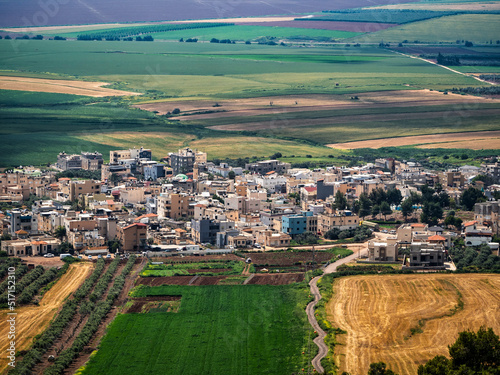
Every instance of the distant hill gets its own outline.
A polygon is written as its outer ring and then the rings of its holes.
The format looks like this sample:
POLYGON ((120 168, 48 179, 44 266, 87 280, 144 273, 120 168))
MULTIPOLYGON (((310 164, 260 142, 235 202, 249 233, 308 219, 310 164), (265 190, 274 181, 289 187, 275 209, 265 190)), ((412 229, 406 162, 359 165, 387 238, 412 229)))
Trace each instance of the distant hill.
POLYGON ((1 0, 0 4, 0 27, 15 27, 82 24, 120 22, 175 20, 238 17, 293 14, 315 12, 325 10, 332 10, 410 2, 410 0, 340 0, 336 1, 328 0, 270 0, 266 1, 246 0, 144 0, 140 2, 129 0, 1 0))

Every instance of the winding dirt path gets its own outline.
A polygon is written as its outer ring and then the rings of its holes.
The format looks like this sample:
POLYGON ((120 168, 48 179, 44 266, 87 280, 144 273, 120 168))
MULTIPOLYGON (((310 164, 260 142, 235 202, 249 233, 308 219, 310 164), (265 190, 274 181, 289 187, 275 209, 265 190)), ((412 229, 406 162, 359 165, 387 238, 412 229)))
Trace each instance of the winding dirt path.
MULTIPOLYGON (((317 288, 317 283, 321 276, 317 276, 310 281, 310 293, 314 296, 314 300, 307 305, 306 310, 309 322, 318 335, 313 341, 318 346, 319 350, 318 354, 313 358, 312 363, 315 370, 319 373, 324 373, 324 369, 321 364, 321 360, 327 355, 329 349, 328 348, 324 341, 326 334, 319 325, 314 314, 316 305, 322 297, 318 287, 317 288)), ((362 247, 357 249, 358 251, 329 265, 324 269, 323 274, 326 274, 336 272, 338 266, 349 262, 362 255, 366 254, 368 250, 368 242, 365 242, 362 247)))
MULTIPOLYGON (((16 308, 14 312, 18 314, 16 316, 15 346, 17 351, 26 349, 30 347, 34 337, 44 331, 67 297, 78 288, 89 275, 93 267, 91 263, 85 262, 81 262, 76 264, 72 264, 68 270, 61 278, 42 298, 38 306, 33 305, 16 308)), ((9 326, 7 322, 9 310, 0 310, 0 352, 6 353, 10 341, 8 338, 9 326)), ((2 373, 8 365, 7 357, 2 355, 0 358, 0 373, 2 373)))

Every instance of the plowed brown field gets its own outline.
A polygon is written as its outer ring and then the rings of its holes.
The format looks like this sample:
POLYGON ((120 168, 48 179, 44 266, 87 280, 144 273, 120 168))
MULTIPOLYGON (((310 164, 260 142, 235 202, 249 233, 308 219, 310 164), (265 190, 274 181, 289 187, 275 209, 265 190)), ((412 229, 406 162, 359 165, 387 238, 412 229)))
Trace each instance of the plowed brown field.
POLYGON ((418 275, 368 276, 337 279, 334 284, 334 296, 327 304, 328 318, 333 325, 347 331, 347 334, 337 336, 343 345, 337 345, 335 351, 336 359, 341 371, 347 371, 353 374, 366 374, 370 363, 383 361, 395 372, 401 374, 417 374, 418 365, 424 363, 438 354, 448 356, 447 346, 455 342, 459 332, 466 330, 477 331, 480 326, 492 327, 496 333, 500 332, 500 274, 462 274, 458 275, 436 274, 418 275), (411 334, 410 329, 418 326, 420 320, 424 321, 421 333, 411 334), (463 301, 463 309, 456 308, 460 299, 463 301))
POLYGON ((377 148, 386 147, 394 147, 412 145, 419 145, 418 148, 457 148, 480 149, 500 149, 500 131, 481 131, 479 132, 470 132, 413 136, 389 138, 332 144, 326 145, 329 147, 339 149, 377 148))
MULTIPOLYGON (((84 262, 76 264, 72 264, 68 270, 62 277, 43 297, 38 306, 28 306, 16 308, 14 312, 17 313, 16 318, 16 350, 23 350, 28 348, 31 344, 34 336, 43 332, 66 298, 79 287, 90 274, 92 267, 91 263, 84 262)), ((9 325, 7 323, 7 317, 8 310, 0 310, 0 351, 4 354, 0 358, 0 374, 7 367, 8 361, 5 354, 10 341, 8 338, 9 325)))

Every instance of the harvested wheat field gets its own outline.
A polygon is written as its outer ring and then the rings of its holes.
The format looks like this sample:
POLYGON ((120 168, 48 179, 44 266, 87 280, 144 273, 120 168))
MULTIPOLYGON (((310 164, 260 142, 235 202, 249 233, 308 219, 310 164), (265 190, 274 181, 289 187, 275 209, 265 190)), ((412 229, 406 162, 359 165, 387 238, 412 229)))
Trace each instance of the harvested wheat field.
POLYGON ((382 361, 386 363, 390 369, 400 374, 417 374, 418 365, 426 362, 438 354, 448 356, 447 346, 455 342, 459 332, 466 330, 477 331, 480 326, 492 327, 496 334, 500 333, 500 274, 414 274, 406 275, 348 277, 334 280, 334 297, 327 303, 327 315, 333 326, 346 330, 347 334, 336 336, 342 345, 337 345, 335 351, 336 360, 340 368, 339 372, 347 371, 354 375, 367 373, 370 363, 382 361), (412 327, 421 333, 411 333, 412 327))
POLYGON ((404 137, 386 138, 371 140, 331 144, 327 145, 329 147, 339 149, 377 148, 386 147, 394 147, 412 145, 418 145, 419 148, 464 148, 480 150, 481 149, 500 149, 500 131, 481 131, 479 132, 469 132, 412 136, 404 137))
POLYGON ((130 92, 112 89, 101 87, 109 84, 105 82, 90 82, 71 80, 58 80, 5 76, 0 76, 0 89, 9 90, 15 90, 41 92, 68 94, 96 97, 116 96, 137 95, 141 95, 139 93, 130 92))
MULTIPOLYGON (((90 274, 92 269, 92 263, 82 262, 76 264, 72 264, 68 270, 61 278, 43 297, 38 306, 33 305, 16 308, 14 312, 17 313, 16 318, 15 333, 16 351, 24 350, 30 347, 34 337, 45 330, 68 296, 77 289, 90 274)), ((0 310, 0 320, 2 323, 0 327, 0 351, 5 354, 10 341, 8 337, 9 326, 6 324, 9 310, 0 310)), ((5 355, 0 358, 0 374, 7 367, 8 361, 5 355)))

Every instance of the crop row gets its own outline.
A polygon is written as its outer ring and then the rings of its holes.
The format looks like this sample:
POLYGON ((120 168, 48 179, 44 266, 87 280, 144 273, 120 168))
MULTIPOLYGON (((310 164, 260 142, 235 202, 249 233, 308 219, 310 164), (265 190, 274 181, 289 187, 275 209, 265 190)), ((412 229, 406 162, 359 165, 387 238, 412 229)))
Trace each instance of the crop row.
POLYGON ((6 275, 7 277, 9 267, 15 267, 19 262, 20 261, 19 258, 6 258, 8 259, 2 261, 2 263, 0 263, 0 279, 3 279, 6 275))
MULTIPOLYGON (((16 268, 14 275, 15 276, 14 280, 21 280, 22 276, 27 273, 29 269, 26 265, 17 265, 16 268)), ((1 284, 0 282, 0 293, 4 293, 7 289, 9 279, 5 279, 1 284)))
POLYGON ((113 303, 120 293, 125 283, 125 278, 130 272, 135 262, 136 256, 131 256, 121 274, 115 278, 115 281, 104 301, 99 301, 96 305, 87 322, 80 333, 76 338, 72 346, 61 353, 52 366, 47 369, 44 373, 46 375, 54 375, 63 374, 64 370, 69 367, 71 363, 82 351, 85 346, 89 343, 93 336, 97 331, 101 323, 112 308, 113 303))
POLYGON ((193 23, 189 24, 173 24, 155 25, 132 27, 118 28, 101 32, 82 34, 77 36, 77 40, 92 40, 113 39, 146 34, 180 30, 216 27, 234 25, 229 23, 193 23))
POLYGON ((95 302, 101 298, 104 293, 107 289, 109 284, 112 280, 114 273, 115 273, 120 261, 120 258, 115 258, 111 263, 108 269, 105 274, 101 277, 97 283, 93 292, 88 298, 90 302, 95 302))
POLYGON ((22 361, 18 362, 16 368, 9 371, 9 374, 15 375, 20 374, 30 374, 35 365, 42 360, 42 356, 53 344, 60 336, 71 320, 77 311, 80 301, 89 293, 93 286, 104 270, 105 264, 104 259, 99 259, 92 274, 73 295, 73 299, 68 300, 63 306, 61 311, 50 325, 35 341, 32 347, 24 356, 22 361))
MULTIPOLYGON (((45 271, 43 266, 37 266, 36 268, 30 271, 22 277, 20 281, 15 284, 15 289, 9 293, 19 295, 23 290, 41 276, 45 271)), ((7 304, 9 291, 5 290, 0 296, 0 305, 7 304)))
POLYGON ((58 274, 57 268, 51 268, 47 270, 24 289, 20 294, 17 300, 18 304, 26 304, 31 302, 33 298, 38 292, 42 287, 48 284, 52 281, 57 278, 58 274))

